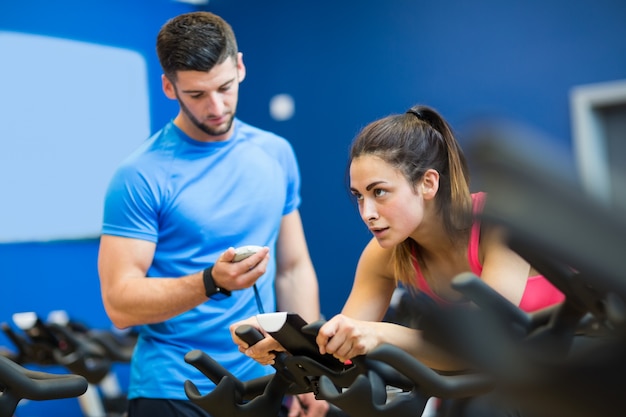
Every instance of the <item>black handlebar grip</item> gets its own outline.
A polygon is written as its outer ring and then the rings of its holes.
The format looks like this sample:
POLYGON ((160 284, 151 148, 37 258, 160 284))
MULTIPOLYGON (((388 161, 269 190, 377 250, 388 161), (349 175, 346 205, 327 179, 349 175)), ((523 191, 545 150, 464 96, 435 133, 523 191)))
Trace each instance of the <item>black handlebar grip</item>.
POLYGON ((0 397, 3 401, 0 405, 0 416, 6 415, 4 406, 8 404, 9 408, 18 403, 21 399, 42 400, 46 400, 68 398, 76 397, 85 393, 88 387, 88 382, 84 377, 74 374, 55 374, 44 372, 29 370, 14 362, 10 359, 0 355, 0 377, 1 385, 6 389, 0 397))
POLYGON ((452 282, 452 287, 465 295, 472 301, 480 307, 488 309, 502 317, 506 317, 514 324, 521 326, 525 330, 530 329, 531 321, 530 316, 508 300, 488 285, 474 274, 469 272, 457 275, 452 282))
POLYGON ((305 325, 301 329, 303 333, 311 336, 316 337, 320 329, 326 322, 326 321, 322 319, 323 320, 318 320, 305 325))
POLYGON ((250 325, 240 325, 235 330, 235 334, 250 346, 251 346, 264 339, 263 334, 259 330, 254 327, 250 325))

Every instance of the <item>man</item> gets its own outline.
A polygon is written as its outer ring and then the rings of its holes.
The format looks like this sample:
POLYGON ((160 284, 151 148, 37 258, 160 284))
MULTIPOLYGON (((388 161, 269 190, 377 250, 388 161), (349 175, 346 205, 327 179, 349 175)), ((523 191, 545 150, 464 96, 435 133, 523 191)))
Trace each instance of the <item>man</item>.
MULTIPOLYGON (((291 145, 283 138, 244 123, 235 117, 239 86, 245 77, 246 70, 231 27, 221 18, 208 12, 192 12, 173 18, 162 27, 157 38, 157 51, 163 71, 162 85, 165 96, 178 102, 180 108, 177 116, 130 155, 116 171, 107 190, 98 264, 103 301, 108 315, 117 328, 138 326, 139 337, 132 361, 129 391, 129 417, 190 416, 207 416, 206 412, 187 400, 183 385, 186 379, 192 380, 204 394, 215 386, 184 360, 184 355, 192 349, 201 349, 243 381, 274 372, 241 354, 231 339, 228 325, 264 311, 294 311, 310 322, 319 319, 318 283, 308 250, 298 209, 300 202, 300 178, 297 162, 291 145), (244 260, 234 263, 235 247, 256 244, 263 249, 244 260)), ((308 407, 307 416, 324 416, 329 405, 307 394, 301 399, 308 407)))

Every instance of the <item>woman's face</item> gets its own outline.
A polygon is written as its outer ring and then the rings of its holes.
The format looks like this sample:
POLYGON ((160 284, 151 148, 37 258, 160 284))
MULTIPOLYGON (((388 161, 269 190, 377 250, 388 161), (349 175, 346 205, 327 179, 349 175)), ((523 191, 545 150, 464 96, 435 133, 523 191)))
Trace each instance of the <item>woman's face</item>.
POLYGON ((408 237, 413 234, 422 222, 424 215, 424 205, 422 195, 407 180, 400 171, 376 156, 370 155, 364 155, 352 160, 350 167, 350 187, 352 194, 356 197, 360 214, 362 219, 377 240, 381 247, 390 248, 404 241, 408 237))

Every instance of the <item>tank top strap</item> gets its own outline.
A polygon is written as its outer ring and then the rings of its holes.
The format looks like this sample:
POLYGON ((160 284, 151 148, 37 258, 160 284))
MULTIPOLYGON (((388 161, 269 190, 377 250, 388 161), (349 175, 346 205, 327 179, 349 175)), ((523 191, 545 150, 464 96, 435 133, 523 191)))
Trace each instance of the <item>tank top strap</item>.
POLYGON ((470 234, 470 237, 468 245, 468 261, 472 272, 480 277, 482 273, 482 266, 479 259, 479 248, 481 224, 478 216, 483 210, 486 199, 486 192, 479 192, 472 194, 472 200, 474 220, 470 234))

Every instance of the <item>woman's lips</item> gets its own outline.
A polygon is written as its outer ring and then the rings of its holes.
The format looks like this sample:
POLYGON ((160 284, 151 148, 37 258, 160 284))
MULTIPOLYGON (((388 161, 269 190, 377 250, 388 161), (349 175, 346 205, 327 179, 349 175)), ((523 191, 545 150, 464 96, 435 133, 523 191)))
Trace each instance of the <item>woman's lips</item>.
POLYGON ((370 230, 373 234, 375 237, 379 237, 389 230, 389 228, 370 228, 370 230))

